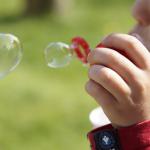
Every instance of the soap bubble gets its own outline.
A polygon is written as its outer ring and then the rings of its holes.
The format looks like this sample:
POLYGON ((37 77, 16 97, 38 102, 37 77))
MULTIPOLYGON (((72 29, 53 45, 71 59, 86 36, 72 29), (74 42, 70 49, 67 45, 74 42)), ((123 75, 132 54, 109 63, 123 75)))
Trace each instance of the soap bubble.
POLYGON ((61 42, 53 42, 55 43, 50 43, 46 49, 45 50, 45 58, 48 66, 52 68, 60 68, 68 65, 72 59, 72 56, 71 51, 69 45, 66 44, 61 42))
POLYGON ((15 69, 18 64, 20 63, 22 56, 22 48, 20 42, 17 37, 14 37, 16 36, 10 34, 6 34, 0 33, 0 78, 2 78, 15 69))

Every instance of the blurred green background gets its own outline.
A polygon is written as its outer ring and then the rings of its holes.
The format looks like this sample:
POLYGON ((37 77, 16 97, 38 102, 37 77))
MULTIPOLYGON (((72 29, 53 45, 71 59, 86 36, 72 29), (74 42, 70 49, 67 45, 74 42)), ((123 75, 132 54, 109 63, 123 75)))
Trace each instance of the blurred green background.
MULTIPOLYGON (((49 42, 56 41, 61 41, 69 43, 72 37, 80 35, 86 38, 93 49, 104 36, 112 32, 128 32, 133 25, 135 23, 130 14, 134 0, 127 0, 123 1, 117 0, 59 0, 55 0, 51 7, 43 9, 35 8, 40 11, 30 9, 25 0, 0 0, 0 32, 8 33, 12 33, 19 37, 23 45, 24 51, 24 56, 22 61, 16 70, 4 79, 0 81, 0 150, 74 150, 80 149, 85 150, 89 150, 89 144, 86 137, 86 133, 92 129, 88 119, 88 115, 91 110, 97 106, 94 100, 87 95, 84 89, 84 85, 87 80, 87 68, 83 67, 77 60, 73 60, 70 66, 62 69, 54 70, 47 67, 45 63, 43 52, 44 49, 49 42), (48 9, 51 11, 42 11, 48 9)), ((28 2, 30 6, 30 0, 28 2)))

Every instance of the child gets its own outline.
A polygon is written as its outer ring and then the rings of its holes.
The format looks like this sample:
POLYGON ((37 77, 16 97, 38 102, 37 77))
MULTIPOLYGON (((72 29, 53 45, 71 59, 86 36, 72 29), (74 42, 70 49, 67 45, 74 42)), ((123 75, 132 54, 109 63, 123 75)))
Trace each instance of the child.
POLYGON ((92 150, 150 150, 150 54, 148 50, 150 50, 150 44, 149 46, 150 38, 150 0, 137 0, 133 10, 134 17, 137 19, 138 23, 134 29, 131 32, 132 35, 136 33, 136 38, 130 35, 122 34, 112 34, 105 38, 101 43, 102 47, 103 46, 107 48, 98 48, 91 52, 88 57, 88 61, 91 65, 89 72, 89 81, 86 86, 87 92, 100 104, 104 111, 107 116, 112 123, 94 130, 88 134, 91 144, 92 150))

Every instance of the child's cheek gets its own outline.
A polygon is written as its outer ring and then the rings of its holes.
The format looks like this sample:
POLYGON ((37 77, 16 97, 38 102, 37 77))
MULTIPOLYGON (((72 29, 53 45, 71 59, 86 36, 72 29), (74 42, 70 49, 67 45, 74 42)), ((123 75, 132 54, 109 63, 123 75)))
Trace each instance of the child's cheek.
POLYGON ((139 24, 135 26, 129 34, 135 36, 133 35, 138 35, 137 39, 143 43, 146 48, 150 51, 150 26, 146 26, 146 27, 139 24))

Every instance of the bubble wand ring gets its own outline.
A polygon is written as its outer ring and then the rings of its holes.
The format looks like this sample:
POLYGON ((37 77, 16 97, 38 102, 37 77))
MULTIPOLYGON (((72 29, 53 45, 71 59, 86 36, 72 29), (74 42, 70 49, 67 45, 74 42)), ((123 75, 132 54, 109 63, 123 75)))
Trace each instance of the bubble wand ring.
MULTIPOLYGON (((66 44, 61 42, 56 42, 50 43, 46 49, 45 48, 44 54, 45 52, 45 57, 47 65, 51 68, 61 68, 68 65, 71 61, 73 57, 74 54, 76 58, 84 64, 88 64, 87 59, 88 55, 91 51, 91 49, 88 43, 84 38, 80 37, 74 37, 71 41, 71 45, 66 44)), ((100 44, 96 47, 105 47, 101 44, 100 44)))
POLYGON ((91 50, 89 44, 85 41, 87 40, 85 40, 81 37, 76 37, 72 39, 72 43, 71 47, 74 51, 76 54, 77 58, 81 61, 86 64, 87 63, 87 59, 88 55, 89 54, 91 50), (82 50, 83 48, 83 52, 82 50))

